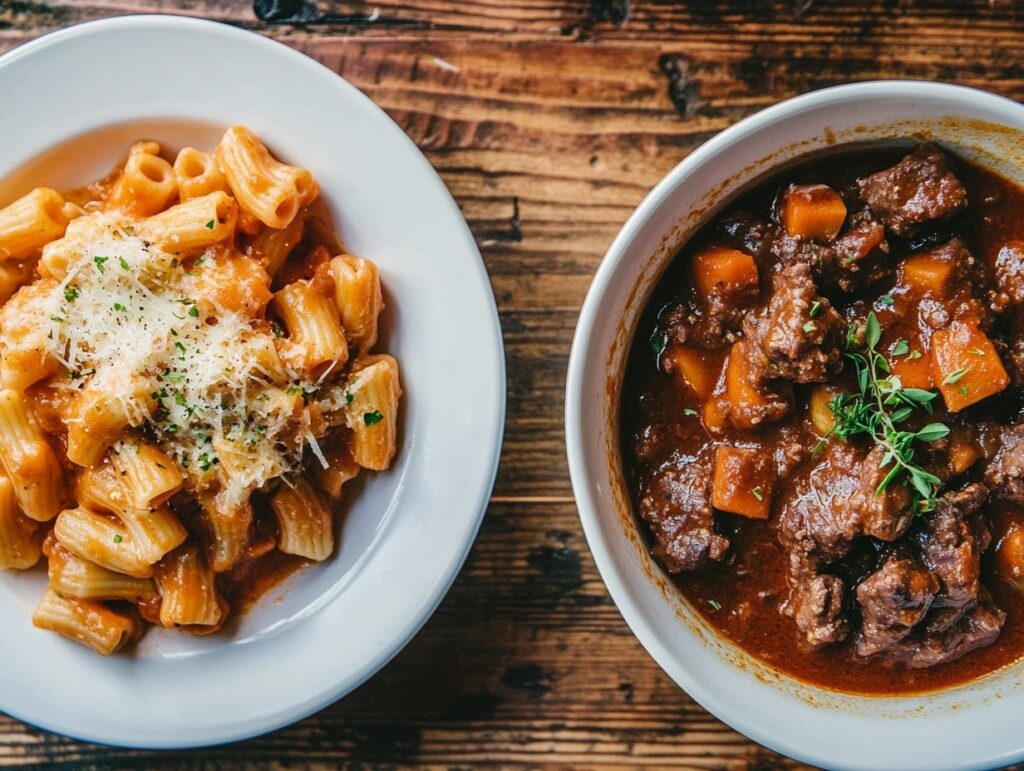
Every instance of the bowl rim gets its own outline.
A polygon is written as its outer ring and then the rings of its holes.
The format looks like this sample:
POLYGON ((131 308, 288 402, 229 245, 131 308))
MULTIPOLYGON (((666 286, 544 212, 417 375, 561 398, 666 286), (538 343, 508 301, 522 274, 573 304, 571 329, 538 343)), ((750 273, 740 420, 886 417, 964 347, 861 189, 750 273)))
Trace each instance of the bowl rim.
MULTIPOLYGON (((588 290, 576 326, 568 365, 565 400, 565 431, 569 471, 581 525, 600 574, 618 610, 637 639, 662 670, 698 704, 726 724, 761 745, 801 761, 824 767, 835 766, 836 758, 787 738, 769 734, 741 711, 733 709, 730 700, 703 686, 690 672, 687 664, 662 644, 660 636, 619 573, 609 540, 603 535, 599 513, 603 505, 590 481, 582 430, 588 417, 582 413, 587 365, 590 357, 607 357, 608 350, 593 350, 595 326, 603 310, 604 299, 629 247, 662 205, 666 204, 681 181, 735 143, 778 122, 827 105, 877 98, 900 98, 911 101, 924 95, 969 101, 983 99, 1024 112, 1024 105, 988 91, 953 84, 902 79, 869 81, 837 85, 784 100, 739 120, 696 148, 668 172, 641 201, 619 231, 601 261, 588 290)), ((1004 765, 1024 758, 1024 743, 1019 751, 984 757, 960 767, 983 768, 1004 765)), ((875 769, 875 765, 848 761, 846 767, 875 769)), ((699 184, 709 192, 718 180, 699 184)), ((681 624, 681 634, 693 634, 681 624)), ((672 257, 666 257, 662 269, 671 262, 672 257)), ((811 690, 827 691, 808 683, 811 690)), ((754 179, 764 178, 764 168, 754 179)), ((642 281, 638 270, 634 282, 642 281)), ((628 341, 636 332, 630 328, 628 341)), ((774 148, 765 148, 766 156, 774 148)))
MULTIPOLYGON (((51 719, 45 714, 22 714, 8 704, 10 717, 81 740, 117 746, 151 749, 181 749, 217 745, 258 736, 302 720, 354 691, 390 662, 410 642, 433 615, 463 567, 484 518, 497 475, 503 443, 507 399, 505 355, 500 321, 489 277, 472 232, 447 186, 414 142, 388 114, 361 91, 327 66, 277 40, 221 22, 178 15, 153 13, 117 16, 86 22, 43 35, 0 55, 0 69, 77 38, 126 30, 204 33, 242 44, 258 47, 266 56, 302 70, 308 78, 322 82, 324 90, 333 89, 349 101, 358 103, 371 113, 392 142, 403 143, 441 205, 453 213, 461 227, 450 235, 474 258, 471 278, 479 287, 489 309, 482 333, 494 342, 480 367, 493 376, 492 388, 477 403, 490 413, 476 425, 488 452, 481 457, 482 475, 463 481, 469 497, 476 501, 459 524, 458 541, 445 566, 424 585, 421 610, 389 624, 390 644, 382 646, 341 681, 326 680, 319 691, 289 702, 284 708, 252 714, 243 722, 210 722, 194 734, 174 736, 161 731, 128 741, 116 725, 90 723, 89 728, 69 725, 66 718, 51 719)), ((73 127, 65 133, 70 140, 79 133, 73 127)), ((407 447, 406 452, 416 452, 416 447, 407 447)))

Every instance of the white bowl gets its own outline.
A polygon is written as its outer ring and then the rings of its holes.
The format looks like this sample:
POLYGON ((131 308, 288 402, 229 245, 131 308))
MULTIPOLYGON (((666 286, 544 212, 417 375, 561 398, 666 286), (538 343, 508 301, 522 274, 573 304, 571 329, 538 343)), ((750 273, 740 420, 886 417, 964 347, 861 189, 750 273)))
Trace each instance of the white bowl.
POLYGON ((389 472, 371 475, 349 492, 338 552, 329 562, 305 569, 267 596, 229 631, 206 639, 153 630, 135 652, 106 659, 30 624, 46 575, 0 574, 0 709, 31 723, 83 739, 143 747, 183 747, 225 742, 261 733, 302 718, 352 690, 385 664, 431 616, 462 564, 480 524, 494 479, 502 436, 505 390, 502 340, 491 288, 473 238, 443 183, 404 133, 363 95, 318 63, 265 38, 219 24, 167 17, 130 17, 88 24, 42 38, 0 58, 0 91, 7 120, 0 121, 0 205, 37 184, 65 188, 107 173, 135 137, 155 138, 173 147, 188 143, 211 147, 225 127, 238 122, 252 128, 276 153, 313 171, 349 251, 375 259, 381 270, 387 307, 381 348, 399 358, 405 392, 398 462, 389 472))
POLYGON ((789 159, 839 143, 892 139, 918 133, 1017 180, 1024 182, 1024 107, 991 94, 954 86, 917 82, 876 82, 831 88, 786 101, 738 123, 699 148, 672 170, 637 208, 611 246, 591 286, 579 320, 568 373, 566 431, 572 482, 584 530, 602 577, 627 623, 658 664, 691 696, 725 722, 760 743, 805 762, 832 768, 946 769, 996 767, 1024 757, 1024 661, 959 688, 892 699, 847 695, 804 684, 759 662, 709 628, 667 580, 640 538, 623 481, 618 442, 618 405, 625 358, 638 317, 658 279, 683 241, 736 193, 789 159))

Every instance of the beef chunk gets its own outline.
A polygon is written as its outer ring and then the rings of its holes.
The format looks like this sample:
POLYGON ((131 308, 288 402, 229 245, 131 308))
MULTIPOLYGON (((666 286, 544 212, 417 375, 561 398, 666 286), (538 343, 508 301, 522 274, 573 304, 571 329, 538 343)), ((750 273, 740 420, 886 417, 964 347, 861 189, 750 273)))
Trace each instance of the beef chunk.
POLYGON ((990 486, 994 496, 1024 506, 1024 425, 1017 425, 1000 430, 1000 449, 986 470, 985 480, 990 486))
POLYGON ((893 266, 889 258, 889 247, 882 224, 875 220, 869 211, 865 210, 851 216, 846 231, 842 233, 830 249, 823 252, 816 274, 825 284, 836 287, 844 292, 852 292, 874 284, 891 274, 893 266))
POLYGON ((773 236, 773 228, 770 224, 747 211, 737 211, 723 218, 718 225, 718 232, 729 245, 756 257, 762 253, 773 236))
POLYGON ((730 419, 736 427, 750 429, 780 420, 789 413, 794 400, 792 386, 787 381, 776 379, 766 379, 763 367, 763 353, 749 340, 744 339, 737 342, 732 349, 726 375, 726 392, 730 419))
POLYGON ((764 247, 775 261, 783 265, 804 263, 810 266, 816 279, 822 287, 847 292, 853 292, 876 283, 892 273, 894 266, 889 257, 890 248, 885 236, 884 228, 867 209, 851 215, 845 229, 832 244, 821 244, 789 235, 784 230, 773 229, 764 247))
POLYGON ((742 320, 748 311, 747 305, 732 306, 719 302, 712 309, 707 306, 695 307, 688 303, 679 303, 667 309, 661 319, 661 324, 670 342, 694 346, 710 350, 718 349, 726 346, 737 339, 742 320))
POLYGON ((931 617, 925 624, 920 636, 915 634, 903 640, 893 651, 897 658, 913 668, 927 668, 953 661, 974 650, 991 644, 999 636, 1007 615, 995 605, 987 590, 982 589, 977 604, 961 612, 948 609, 934 615, 936 624, 931 617))
POLYGON ((887 541, 894 541, 904 533, 913 519, 913 512, 910 506, 911 497, 907 488, 900 484, 891 484, 881 494, 877 494, 877 489, 891 469, 891 465, 884 468, 881 463, 886 451, 882 446, 875 446, 868 454, 861 465, 859 485, 845 506, 852 511, 862 533, 887 541))
POLYGON ((840 558, 848 552, 855 538, 862 534, 862 526, 857 509, 850 507, 848 503, 861 487, 860 468, 866 453, 850 444, 840 441, 830 441, 819 458, 818 465, 796 484, 792 493, 783 503, 778 524, 780 541, 790 552, 792 577, 799 580, 807 565, 813 570, 826 562, 840 558))
POLYGON ((748 349, 751 356, 751 368, 761 380, 783 379, 799 383, 824 382, 839 368, 844 322, 827 300, 818 295, 809 267, 802 263, 794 263, 777 272, 773 281, 773 293, 766 309, 759 314, 747 316, 743 325, 749 344, 748 349))
POLYGON ((902 237, 910 236, 922 225, 944 219, 962 210, 967 204, 966 190, 950 169, 946 157, 935 146, 925 145, 918 148, 893 167, 873 174, 858 182, 860 194, 870 208, 893 233, 902 237))
POLYGON ((856 641, 857 655, 866 657, 887 650, 910 633, 914 627, 924 619, 939 588, 939 581, 934 575, 914 559, 890 555, 879 570, 861 582, 856 591, 856 596, 861 610, 862 627, 856 641))
POLYGON ((789 554, 788 581, 791 595, 782 610, 792 617, 809 644, 817 646, 844 639, 849 630, 849 623, 842 611, 843 583, 838 577, 822 574, 824 565, 847 554, 861 529, 856 512, 845 504, 859 487, 858 469, 864 453, 843 442, 829 442, 816 467, 796 484, 793 494, 784 501, 778 524, 779 541, 789 554))
POLYGON ((849 622, 843 611, 844 586, 842 580, 833 575, 816 575, 796 585, 787 605, 787 611, 792 615, 797 626, 804 634, 808 643, 815 647, 838 642, 846 638, 849 632, 849 622))
POLYGON ((710 456, 681 458, 663 467, 646 486, 639 507, 640 514, 650 525, 657 541, 652 553, 669 572, 676 573, 701 569, 723 558, 729 546, 729 540, 716 532, 710 494, 711 467, 710 456))
POLYGON ((1006 294, 1011 302, 1017 305, 1024 305, 1024 242, 1014 241, 1002 247, 997 256, 995 263, 996 282, 1000 291, 1006 294))
POLYGON ((954 237, 945 243, 917 252, 915 256, 926 257, 930 259, 949 264, 952 269, 951 274, 953 284, 973 275, 977 261, 959 237, 954 237))
POLYGON ((928 515, 914 534, 924 563, 939 579, 942 588, 935 598, 935 607, 962 608, 976 601, 981 587, 980 580, 981 558, 991 541, 991 536, 981 508, 987 497, 987 488, 979 483, 974 483, 959 491, 947 493, 939 499, 935 511, 928 515))

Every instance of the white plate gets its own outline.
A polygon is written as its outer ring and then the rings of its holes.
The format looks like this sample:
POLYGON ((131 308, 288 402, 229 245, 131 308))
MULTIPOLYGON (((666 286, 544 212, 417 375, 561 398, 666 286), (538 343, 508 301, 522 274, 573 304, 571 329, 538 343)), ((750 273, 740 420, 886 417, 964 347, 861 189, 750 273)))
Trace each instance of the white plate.
POLYGON ((324 67, 276 42, 220 24, 167 17, 129 17, 87 24, 34 41, 0 58, 0 148, 0 204, 38 183, 63 188, 101 175, 115 163, 130 139, 144 136, 175 145, 210 146, 227 124, 248 125, 279 155, 314 172, 349 251, 372 258, 381 268, 387 306, 382 348, 399 358, 405 391, 399 453, 393 470, 369 478, 351 491, 338 554, 327 563, 308 568, 268 595, 228 633, 201 639, 154 629, 135 652, 106 659, 60 637, 32 628, 29 616, 42 591, 43 574, 0 576, 0 709, 28 722, 82 739, 138 747, 184 747, 219 743, 256 735, 305 717, 356 688, 401 650, 435 609, 464 561, 483 515, 496 471, 503 427, 505 386, 502 340, 493 296, 478 250, 454 201, 430 165, 400 129, 365 96, 324 67))

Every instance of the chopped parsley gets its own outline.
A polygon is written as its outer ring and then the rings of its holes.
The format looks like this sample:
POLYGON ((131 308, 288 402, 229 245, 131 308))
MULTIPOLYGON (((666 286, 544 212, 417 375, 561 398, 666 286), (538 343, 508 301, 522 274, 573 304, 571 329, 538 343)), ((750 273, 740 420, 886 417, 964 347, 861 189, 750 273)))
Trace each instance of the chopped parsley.
POLYGON ((78 288, 72 285, 68 285, 70 286, 65 287, 64 294, 65 300, 70 303, 75 301, 79 297, 80 293, 78 288))
POLYGON ((347 405, 351 405, 354 401, 355 397, 351 390, 347 390, 344 395, 345 399, 347 405))
POLYGON ((205 227, 210 230, 212 230, 213 229, 215 224, 215 220, 211 220, 206 223, 205 227))
POLYGON ((892 307, 895 301, 893 297, 889 295, 885 295, 879 298, 881 303, 888 307, 892 307))
POLYGON ((95 256, 93 260, 101 274, 105 272, 104 264, 109 260, 109 257, 103 256, 95 256))
POLYGON ((115 311, 124 313, 128 310, 126 306, 120 303, 114 303, 113 308, 115 311))
POLYGON ((124 257, 120 256, 118 258, 121 268, 126 271, 131 269, 131 267, 124 257))
POLYGON ((200 313, 197 305, 192 305, 188 311, 188 315, 195 318, 199 317, 200 313))
POLYGON ((662 331, 656 326, 649 339, 649 344, 651 349, 659 360, 665 349, 667 342, 666 337, 662 331))
POLYGON ((370 412, 364 413, 363 418, 365 426, 371 426, 383 420, 383 415, 377 410, 370 412))
POLYGON ((113 537, 113 541, 115 544, 119 544, 123 541, 123 537, 119 534, 115 534, 113 537))
POLYGON ((958 382, 966 375, 970 368, 964 368, 950 373, 943 379, 942 384, 945 385, 950 385, 958 382))

